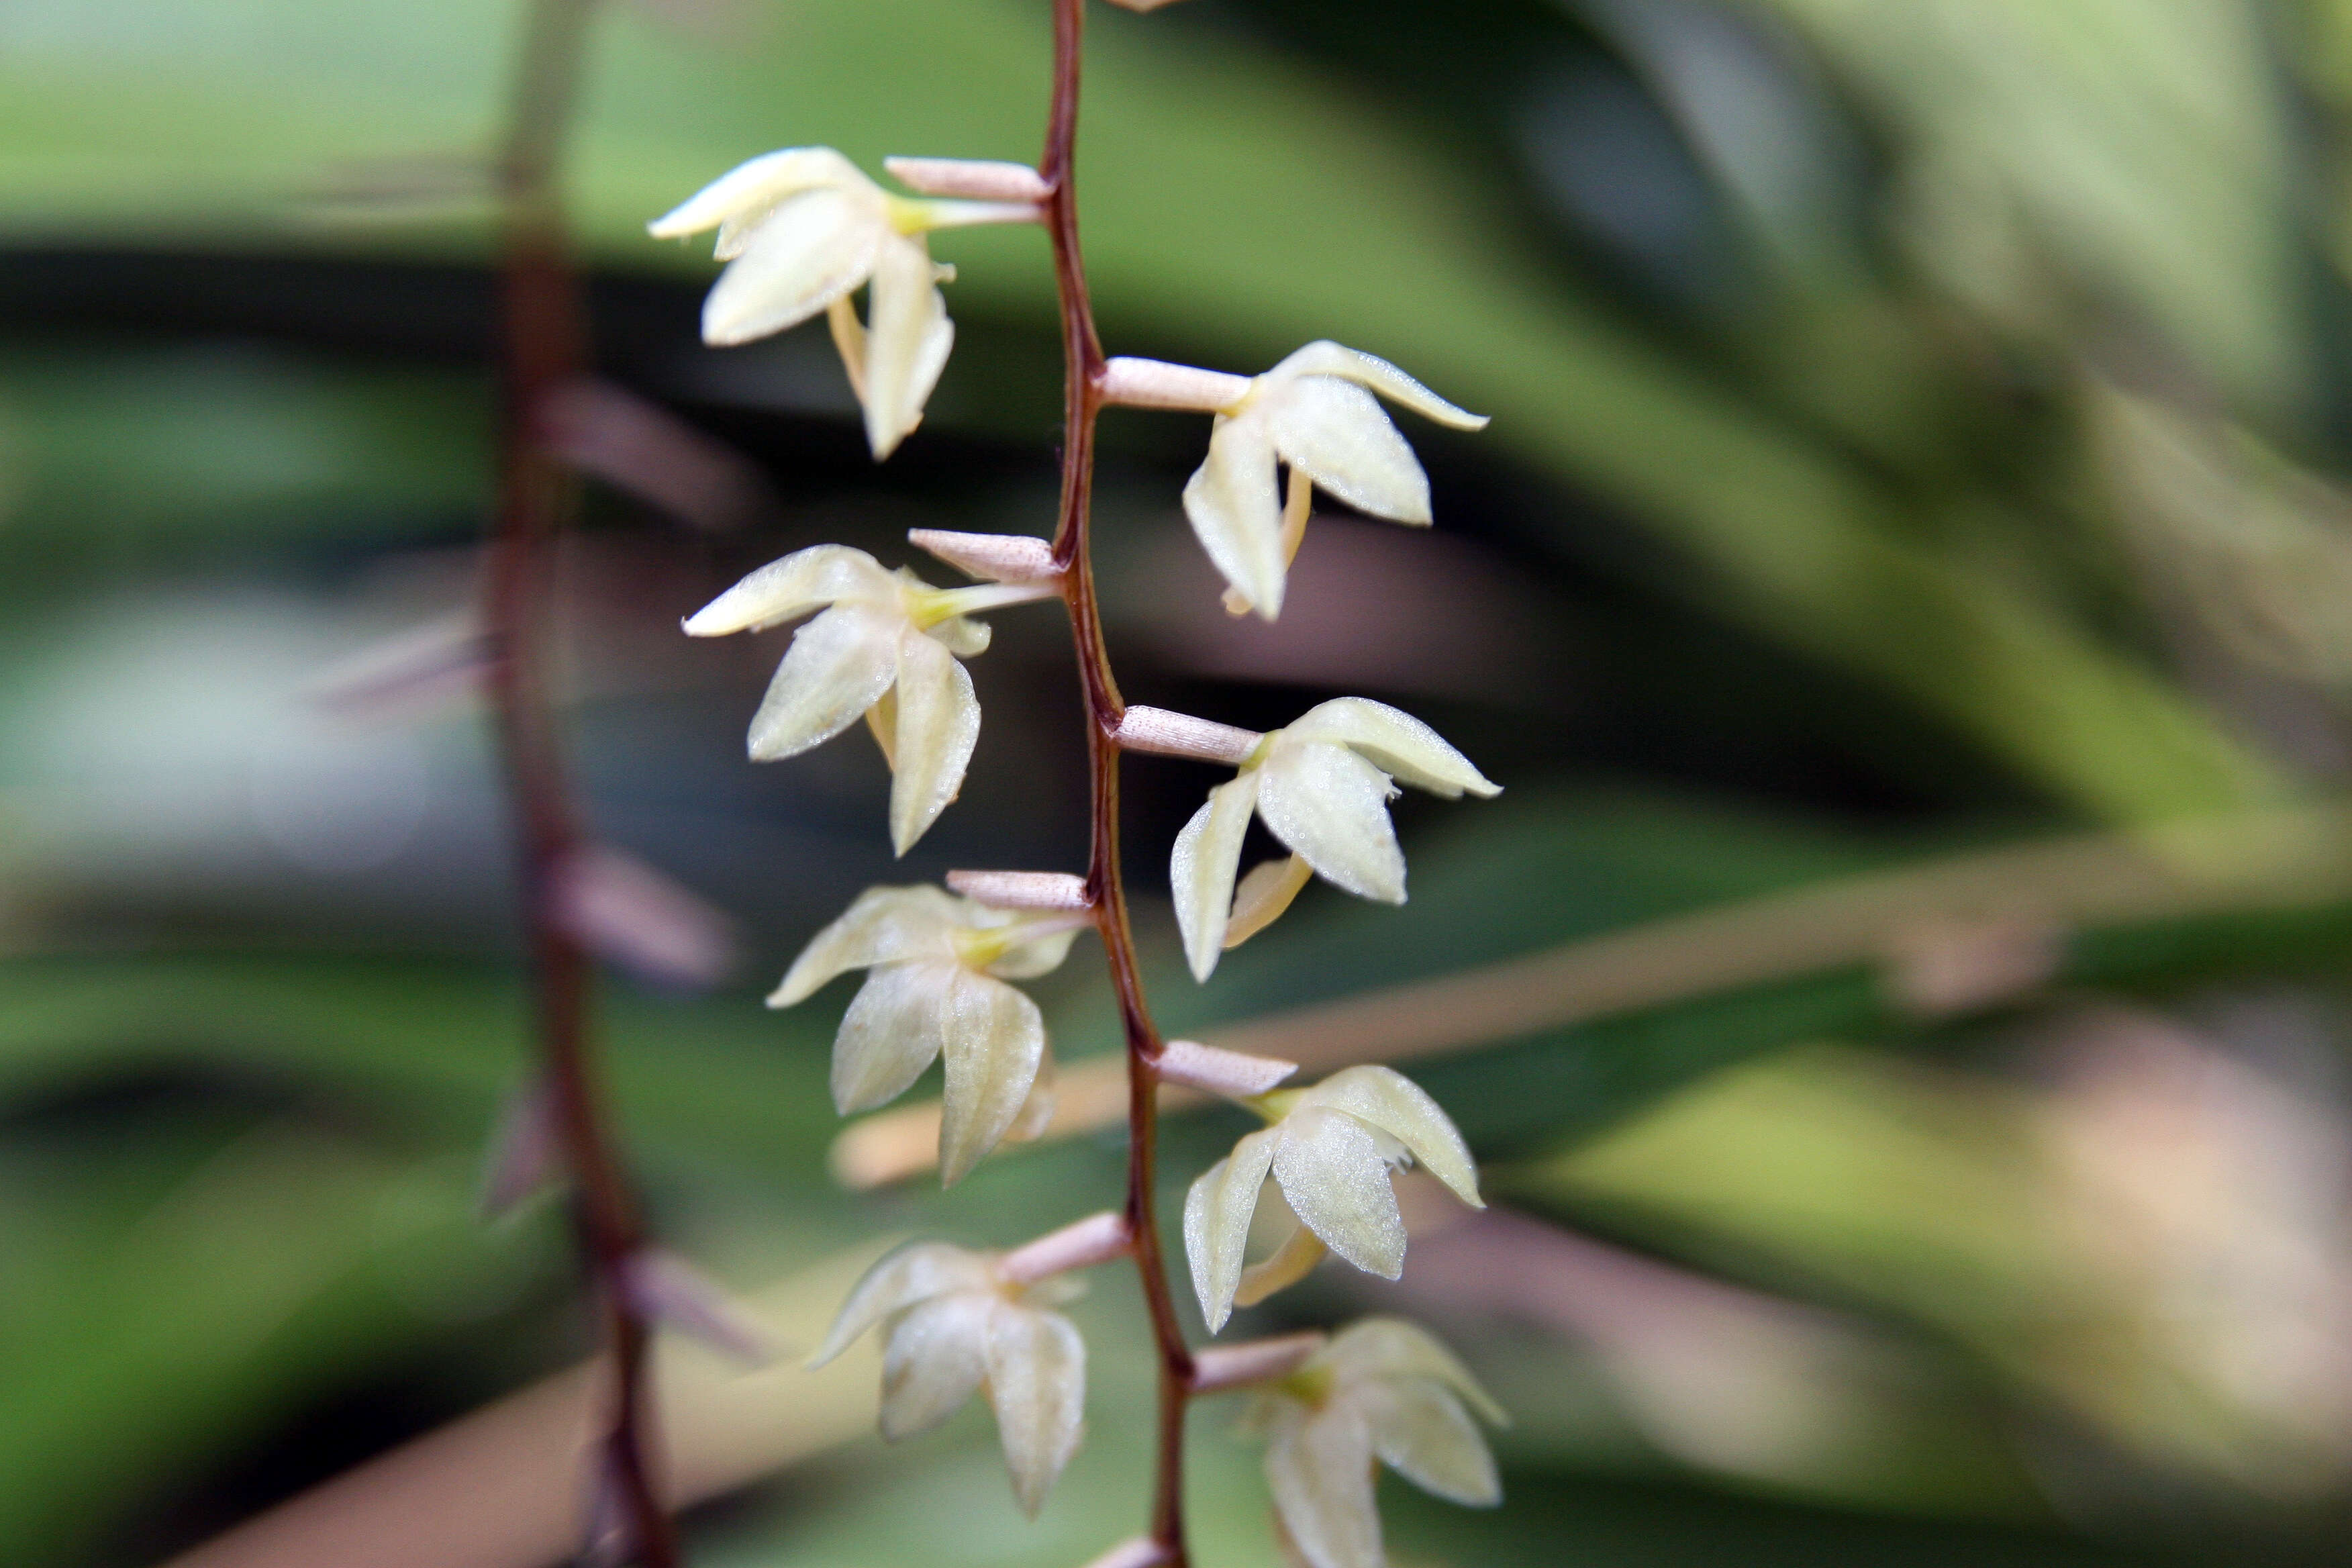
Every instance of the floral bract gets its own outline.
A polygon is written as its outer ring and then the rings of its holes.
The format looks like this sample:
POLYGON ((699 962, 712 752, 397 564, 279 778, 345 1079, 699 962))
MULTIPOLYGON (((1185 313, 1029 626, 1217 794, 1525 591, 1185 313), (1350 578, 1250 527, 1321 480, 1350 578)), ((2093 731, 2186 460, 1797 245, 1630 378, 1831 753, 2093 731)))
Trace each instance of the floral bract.
MULTIPOLYGON (((1318 705, 1285 730, 1270 732, 1231 783, 1218 786, 1179 835, 1171 857, 1171 887, 1187 954, 1196 978, 1206 981, 1229 939, 1239 858, 1253 813, 1312 870, 1357 896, 1399 904, 1405 899, 1405 867, 1387 810, 1396 780, 1454 799, 1466 792, 1491 798, 1499 788, 1423 722, 1390 706, 1360 698, 1342 698, 1318 705)), ((1270 921, 1305 879, 1278 873, 1260 879, 1243 914, 1252 931, 1270 921)))
POLYGON ((1325 341, 1302 348, 1250 384, 1246 395, 1217 414, 1207 458, 1182 491, 1185 511, 1202 547, 1240 596, 1269 621, 1278 616, 1297 531, 1286 542, 1285 510, 1276 487, 1276 460, 1292 467, 1297 524, 1303 527, 1307 501, 1297 475, 1368 514, 1413 525, 1432 521, 1427 479, 1413 454, 1379 404, 1376 393, 1453 428, 1479 429, 1488 422, 1450 404, 1386 361, 1325 341))
POLYGON ((1223 1327, 1238 1299, 1244 1305, 1301 1278, 1328 1249, 1365 1271, 1395 1279, 1401 1274, 1407 1239, 1391 1180, 1391 1172, 1419 1162, 1466 1204, 1482 1208, 1474 1162, 1456 1128, 1425 1091, 1390 1068, 1368 1065, 1348 1068, 1304 1090, 1277 1090, 1248 1102, 1266 1115, 1273 1125, 1241 1138, 1231 1153, 1193 1182, 1183 1213, 1185 1246, 1203 1319, 1213 1333, 1223 1327), (1268 1261, 1245 1271, 1244 1254, 1261 1189, 1270 1174, 1300 1226, 1268 1261))
POLYGON ((1060 1276, 1024 1289, 1001 1278, 996 1257, 934 1242, 906 1247, 881 1260, 857 1283, 810 1365, 823 1366, 877 1323, 885 1335, 881 1430, 893 1442, 945 1422, 974 1392, 984 1389, 993 1408, 1017 1500, 1033 1518, 1078 1445, 1082 1434, 1086 1362, 1084 1342, 1069 1319, 1047 1309, 1077 1292, 1076 1283, 1060 1276))
POLYGON ((894 847, 903 855, 956 796, 978 738, 981 713, 970 677, 958 660, 986 650, 991 631, 965 613, 1051 595, 1051 584, 987 585, 954 590, 935 590, 908 571, 887 572, 867 553, 843 545, 819 545, 795 552, 751 574, 683 623, 688 635, 705 637, 762 629, 824 608, 798 631, 750 727, 748 748, 753 760, 779 760, 821 745, 866 715, 893 770, 890 820, 894 847))
POLYGON ((1051 1110, 1050 1070, 1042 1016, 1028 997, 1005 981, 1043 975, 1061 964, 1085 916, 1024 916, 962 900, 933 887, 871 888, 812 940, 767 1002, 772 1008, 793 1005, 841 973, 862 967, 870 973, 842 1019, 834 1050, 831 1086, 835 1107, 844 1115, 882 1105, 903 1092, 937 1058, 945 1057, 946 1080, 940 1147, 942 1179, 951 1185, 1005 1136, 1034 1135, 1051 1110))
POLYGON ((1250 1423, 1267 1438, 1265 1467, 1286 1547, 1306 1568, 1383 1568, 1385 1560, 1374 1494, 1375 1458, 1425 1490, 1466 1506, 1494 1506, 1502 1498, 1494 1461, 1471 1412, 1496 1426, 1507 1416, 1445 1348, 1423 1331, 1399 1320, 1374 1318, 1353 1324, 1256 1400, 1250 1423))
POLYGON ((712 344, 733 345, 779 332, 826 310, 853 388, 863 405, 869 445, 877 459, 887 456, 916 426, 950 353, 954 331, 937 285, 953 273, 932 263, 922 234, 929 229, 970 224, 1033 221, 1032 205, 897 197, 886 192, 833 148, 813 147, 777 151, 740 165, 648 226, 656 238, 684 237, 717 226, 716 256, 730 264, 705 300, 703 337, 712 344), (847 296, 870 281, 869 326, 858 323, 847 296))

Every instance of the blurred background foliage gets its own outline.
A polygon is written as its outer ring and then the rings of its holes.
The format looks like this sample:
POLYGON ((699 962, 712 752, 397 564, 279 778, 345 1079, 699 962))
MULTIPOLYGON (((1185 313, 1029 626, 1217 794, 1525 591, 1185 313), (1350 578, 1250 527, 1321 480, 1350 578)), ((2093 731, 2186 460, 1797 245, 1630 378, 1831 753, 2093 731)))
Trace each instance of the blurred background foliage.
MULTIPOLYGON (((1495 422, 1475 440, 1415 427, 1441 513, 1435 535, 1319 521, 1278 626, 1227 621, 1173 503, 1204 431, 1160 416, 1107 419, 1101 501, 1112 640, 1129 696, 1262 727, 1345 689, 1425 715, 1510 789, 1492 808, 1400 803, 1415 896, 1401 912, 1318 891, 1195 989, 1160 902, 1166 844, 1209 778, 1176 763, 1129 768, 1131 845, 1164 1022, 1203 1032, 1336 1005, 1376 989, 1407 1065, 1460 1119, 1506 1211, 1420 1237, 1400 1288, 1318 1277, 1254 1314, 1265 1329, 1389 1307, 1433 1320, 1514 1407, 1504 1509, 1481 1516, 1389 1498, 1400 1563, 2339 1562, 2352 1506, 2352 1103, 2349 1089, 2352 460, 2352 5, 2322 0, 1192 0, 1148 18, 1097 8, 1079 176, 1099 311, 1114 349, 1251 372, 1322 335, 1382 353, 1495 422)), ((480 1147, 523 1061, 502 816, 466 677, 490 453, 488 181, 518 16, 456 0, 0 0, 0 1514, 13 1562, 149 1564, 572 1362, 585 1343, 554 1213, 477 1221, 480 1147)), ((902 867, 883 852, 880 761, 855 739, 775 768, 744 763, 740 731, 781 644, 688 646, 674 621, 751 564, 827 539, 906 561, 905 528, 1047 529, 1059 382, 1044 246, 1023 231, 943 236, 961 340, 921 435, 876 469, 821 331, 718 353, 694 337, 707 256, 645 239, 642 223, 738 160, 778 145, 1027 159, 1041 135, 1047 18, 1033 0, 618 0, 599 18, 571 187, 600 371, 561 411, 562 439, 596 482, 564 574, 571 733, 586 797, 645 942, 619 945, 603 1018, 631 1144, 664 1236, 755 1296, 890 1231, 1003 1244, 1111 1200, 1117 1141, 1083 1137, 999 1157, 947 1200, 918 1182, 856 1194, 830 1176, 823 1062, 843 986, 802 1014, 766 1015, 757 998, 799 942, 863 885, 969 865, 1077 865, 1084 829, 1073 677, 1051 616, 1007 612, 978 677, 988 730, 964 799, 902 867)), ((768 1448, 748 1442, 692 1526, 707 1563, 1078 1563, 1139 1508, 1136 1303, 1111 1279, 1088 1306, 1095 1437, 1037 1527, 1015 1514, 977 1415, 889 1453, 779 1378, 768 1448)), ((1254 1460, 1211 1407, 1195 1423, 1204 1563, 1271 1560, 1254 1460)), ((1066 1063, 1111 1044, 1108 1001, 1082 962, 1040 990, 1066 1063)), ((1238 1125, 1204 1114, 1171 1124, 1171 1196, 1238 1125)))

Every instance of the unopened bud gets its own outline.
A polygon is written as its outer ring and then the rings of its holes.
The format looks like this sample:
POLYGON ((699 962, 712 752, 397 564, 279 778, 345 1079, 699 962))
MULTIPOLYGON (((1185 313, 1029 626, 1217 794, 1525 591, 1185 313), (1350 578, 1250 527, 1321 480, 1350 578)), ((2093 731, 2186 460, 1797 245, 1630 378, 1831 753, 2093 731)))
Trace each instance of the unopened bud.
POLYGON ((1105 403, 1127 406, 1212 413, 1226 411, 1249 395, 1253 378, 1147 359, 1122 356, 1110 359, 1097 377, 1097 389, 1105 403))
POLYGON ((1319 1331, 1308 1331, 1280 1337, 1226 1346, 1209 1347, 1195 1353, 1191 1392, 1202 1394, 1278 1379, 1295 1370, 1326 1342, 1327 1335, 1319 1331))
POLYGON ((1254 753, 1264 737, 1260 733, 1161 709, 1139 705, 1125 708, 1114 738, 1124 750, 1195 759, 1238 767, 1254 753))
POLYGON ((1012 1285, 1025 1285, 1076 1268, 1090 1267, 1125 1256, 1131 1250, 1131 1240, 1124 1216, 1114 1211, 1104 1211, 1034 1240, 1003 1258, 998 1266, 999 1276, 1012 1285))
POLYGON ((925 529, 910 530, 908 537, 912 543, 972 576, 1003 583, 1018 584, 1049 581, 1060 574, 1048 541, 1030 535, 973 533, 925 529))
POLYGON ((1040 203, 1051 195, 1054 188, 1031 166, 1012 162, 894 156, 884 159, 885 170, 909 188, 928 195, 1007 202, 1040 203))
POLYGON ((1065 873, 1013 871, 950 870, 945 879, 948 886, 961 895, 997 909, 1068 911, 1086 910, 1092 906, 1085 878, 1065 873))
POLYGON ((1153 1064, 1158 1076, 1164 1081, 1178 1083, 1237 1100, 1266 1093, 1298 1070, 1296 1063, 1215 1047, 1189 1040, 1169 1040, 1153 1064))

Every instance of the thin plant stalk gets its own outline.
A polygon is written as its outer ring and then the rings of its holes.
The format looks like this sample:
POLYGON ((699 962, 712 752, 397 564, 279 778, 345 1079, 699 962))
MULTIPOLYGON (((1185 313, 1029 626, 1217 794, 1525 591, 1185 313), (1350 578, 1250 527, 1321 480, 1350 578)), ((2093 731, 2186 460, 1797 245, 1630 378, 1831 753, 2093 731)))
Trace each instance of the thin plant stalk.
POLYGON ((490 656, 488 682, 519 848, 519 868, 543 1094, 566 1167, 583 1270, 598 1303, 612 1383, 600 1487, 609 1489, 622 1512, 629 1548, 646 1568, 677 1568, 678 1547, 652 1469, 653 1416, 646 1373, 651 1331, 628 1290, 628 1271, 645 1239, 635 1205, 614 1147, 589 1035, 591 958, 561 918, 562 880, 581 843, 547 687, 556 549, 577 500, 575 478, 542 440, 539 424, 551 395, 581 374, 587 358, 578 284, 567 259, 558 185, 561 153, 582 63, 593 0, 535 0, 529 12, 509 132, 499 172, 501 204, 499 488, 496 531, 488 560, 483 616, 490 656))
POLYGON ((1193 1361, 1176 1318, 1155 1209, 1158 1062, 1163 1042, 1150 1015, 1130 928, 1120 863, 1118 723, 1124 710, 1106 648, 1091 563, 1089 524, 1095 432, 1105 360, 1093 318, 1080 247, 1074 174, 1085 0, 1055 0, 1052 103, 1040 174, 1050 188, 1044 215, 1054 254, 1066 363, 1065 417, 1059 509, 1054 547, 1069 613, 1089 728, 1090 843, 1087 884, 1118 1002, 1127 1047, 1129 1142, 1125 1213, 1160 1362, 1157 1460, 1150 1535, 1165 1564, 1186 1564, 1182 1465, 1186 1405, 1194 1375, 1193 1361))

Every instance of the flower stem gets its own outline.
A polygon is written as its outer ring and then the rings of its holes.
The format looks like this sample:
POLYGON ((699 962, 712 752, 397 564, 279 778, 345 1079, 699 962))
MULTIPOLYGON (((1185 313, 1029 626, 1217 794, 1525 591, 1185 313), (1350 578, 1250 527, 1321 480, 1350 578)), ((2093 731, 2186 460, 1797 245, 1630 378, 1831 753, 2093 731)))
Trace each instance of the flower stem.
POLYGON ((560 920, 561 881, 580 844, 546 684, 547 647, 555 547, 576 498, 572 475, 540 439, 539 424, 548 395, 582 374, 586 353, 577 286, 566 258, 556 176, 593 0, 534 0, 529 13, 500 171, 502 207, 499 468, 496 532, 488 558, 483 615, 490 656, 488 684, 520 852, 520 871, 542 1076, 569 1174, 583 1268, 600 1304, 613 1383, 604 1468, 625 1512, 631 1547, 644 1568, 677 1568, 679 1551, 648 1460, 653 1438, 645 1367, 651 1335, 626 1287, 626 1273, 644 1236, 609 1134, 588 1040, 590 958, 560 920))
POLYGON ((1150 1537, 1171 1568, 1186 1565, 1182 1468, 1185 1409, 1193 1375, 1192 1358, 1177 1321, 1155 1212, 1158 1059, 1163 1045, 1148 1011, 1124 894, 1119 846, 1119 722, 1124 711, 1105 645, 1091 563, 1089 527, 1095 428, 1105 361, 1091 311, 1078 236, 1073 161, 1078 112, 1084 0, 1054 0, 1053 100, 1040 175, 1052 190, 1045 204, 1061 308, 1066 370, 1060 508, 1053 546, 1072 626, 1088 722, 1091 820, 1088 884, 1129 1047, 1129 1141, 1125 1213, 1160 1361, 1158 1453, 1150 1537))

